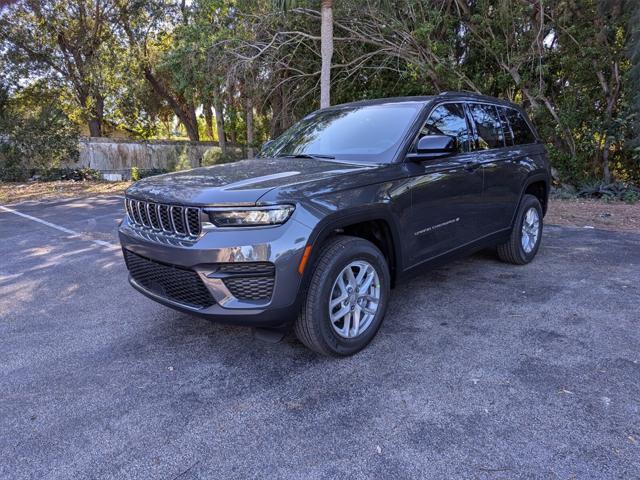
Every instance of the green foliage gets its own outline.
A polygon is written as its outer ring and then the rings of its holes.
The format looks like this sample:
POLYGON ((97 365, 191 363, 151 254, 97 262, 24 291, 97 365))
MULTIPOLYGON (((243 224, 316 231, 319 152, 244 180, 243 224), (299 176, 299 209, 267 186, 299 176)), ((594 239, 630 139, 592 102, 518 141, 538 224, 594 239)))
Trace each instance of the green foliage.
POLYGON ((36 176, 38 180, 43 181, 71 180, 76 181, 89 181, 87 180, 96 181, 101 180, 101 175, 99 171, 89 168, 80 168, 76 169, 66 168, 48 168, 38 172, 36 176))
POLYGON ((78 128, 60 108, 46 101, 46 97, 37 99, 40 103, 29 97, 27 93, 8 100, 5 90, 4 101, 0 101, 0 179, 14 181, 23 180, 37 172, 45 172, 58 168, 63 163, 76 161, 79 155, 78 146, 78 128))
POLYGON ((228 149, 227 152, 223 152, 219 147, 213 147, 204 152, 202 160, 202 166, 210 166, 218 164, 227 163, 239 160, 243 157, 241 150, 237 149, 228 149))
POLYGON ((132 181, 136 181, 140 180, 140 172, 138 168, 139 167, 132 167, 130 172, 130 176, 132 181))
POLYGON ((153 176, 162 174, 169 173, 169 170, 165 169, 156 168, 152 168, 150 169, 136 169, 138 173, 137 172, 137 177, 135 180, 133 177, 133 170, 132 172, 132 176, 131 180, 136 181, 140 179, 153 176))
POLYGON ((614 200, 623 201, 629 203, 634 203, 640 201, 640 188, 636 187, 632 185, 620 182, 609 184, 605 184, 602 182, 596 182, 594 183, 585 185, 577 192, 577 196, 585 198, 597 198, 611 201, 614 200))

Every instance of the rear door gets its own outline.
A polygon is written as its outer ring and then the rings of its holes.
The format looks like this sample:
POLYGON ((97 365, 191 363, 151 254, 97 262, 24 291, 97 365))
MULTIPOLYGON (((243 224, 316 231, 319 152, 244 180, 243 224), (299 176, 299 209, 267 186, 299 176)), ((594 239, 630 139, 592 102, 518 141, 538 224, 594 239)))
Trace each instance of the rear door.
POLYGON ((524 180, 535 165, 535 157, 539 149, 536 144, 536 137, 520 112, 513 108, 502 106, 497 106, 500 124, 504 134, 505 148, 497 150, 495 158, 483 161, 485 183, 483 195, 487 201, 487 224, 492 231, 496 231, 510 228, 518 205, 524 180))
POLYGON ((443 103, 433 108, 415 141, 426 135, 448 135, 457 139, 458 154, 444 158, 419 161, 411 160, 405 164, 409 174, 412 203, 408 223, 409 231, 405 232, 406 244, 410 246, 408 258, 410 265, 414 265, 447 252, 468 243, 476 238, 478 226, 477 203, 482 194, 482 172, 476 161, 476 153, 472 151, 472 138, 465 112, 464 106, 460 103, 443 103))
POLYGON ((519 155, 515 155, 511 145, 512 133, 505 119, 501 114, 502 107, 487 103, 469 102, 467 106, 474 132, 474 147, 477 153, 479 162, 482 166, 484 181, 483 194, 478 208, 481 219, 479 231, 483 237, 506 228, 510 225, 512 213, 517 205, 522 174, 518 162, 519 155))

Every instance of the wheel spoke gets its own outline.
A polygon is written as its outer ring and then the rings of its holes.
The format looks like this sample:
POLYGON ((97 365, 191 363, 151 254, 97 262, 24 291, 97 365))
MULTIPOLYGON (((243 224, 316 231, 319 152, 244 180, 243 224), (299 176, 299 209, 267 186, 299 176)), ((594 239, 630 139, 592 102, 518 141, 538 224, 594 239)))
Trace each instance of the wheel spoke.
POLYGON ((342 295, 348 296, 348 292, 347 287, 345 283, 344 276, 341 274, 338 279, 336 285, 340 288, 342 295))
POLYGON ((353 319, 353 323, 352 336, 356 336, 359 334, 360 322, 361 313, 359 305, 358 307, 357 305, 355 309, 352 313, 353 319))
POLYGON ((343 307, 336 312, 331 314, 331 319, 334 323, 338 321, 347 315, 350 311, 350 306, 348 305, 343 307))
POLYGON ((368 272, 369 271, 369 267, 368 265, 365 267, 360 269, 355 279, 356 284, 359 288, 361 286, 363 279, 368 272))
POLYGON ((362 307, 362 311, 367 314, 370 315, 375 315, 376 311, 366 307, 362 307))
POLYGON ((346 271, 346 275, 349 287, 355 288, 356 286, 356 281, 352 268, 347 268, 346 271))
POLYGON ((344 317, 344 321, 342 331, 344 336, 348 337, 351 335, 349 335, 351 324, 351 319, 352 315, 350 309, 349 312, 344 317))
POLYGON ((360 287, 360 292, 362 293, 366 293, 369 289, 375 278, 375 272, 371 272, 365 279, 361 286, 360 287))
POLYGON ((348 298, 348 295, 344 294, 336 298, 332 300, 331 299, 330 308, 333 310, 335 307, 348 298))

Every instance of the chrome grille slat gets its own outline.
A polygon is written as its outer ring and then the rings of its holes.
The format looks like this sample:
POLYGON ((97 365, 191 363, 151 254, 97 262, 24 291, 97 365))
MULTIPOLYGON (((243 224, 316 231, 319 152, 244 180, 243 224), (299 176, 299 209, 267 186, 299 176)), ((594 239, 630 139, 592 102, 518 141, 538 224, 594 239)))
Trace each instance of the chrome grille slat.
POLYGON ((200 209, 191 207, 185 209, 186 228, 190 236, 196 236, 200 235, 201 231, 200 209))
POLYGON ((172 232, 173 230, 169 215, 169 207, 165 205, 159 205, 158 207, 161 225, 162 229, 166 232, 172 232))
POLYGON ((175 236, 191 240, 197 239, 200 235, 202 230, 201 223, 201 209, 197 207, 186 207, 174 205, 168 205, 131 199, 125 199, 126 212, 131 224, 135 227, 164 233, 168 235, 175 236))
POLYGON ((184 235, 188 233, 185 227, 184 208, 172 206, 170 209, 171 213, 171 217, 173 224, 175 232, 179 234, 184 235))
POLYGON ((146 206, 147 215, 149 219, 150 226, 155 230, 159 230, 160 229, 158 224, 157 209, 157 204, 147 203, 146 206))

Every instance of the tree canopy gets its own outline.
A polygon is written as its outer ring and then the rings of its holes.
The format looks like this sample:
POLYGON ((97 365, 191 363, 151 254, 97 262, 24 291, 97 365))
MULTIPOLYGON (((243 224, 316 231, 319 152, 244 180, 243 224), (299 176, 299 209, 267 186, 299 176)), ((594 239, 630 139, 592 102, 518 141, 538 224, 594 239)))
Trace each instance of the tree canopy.
POLYGON ((320 106, 321 84, 330 89, 332 104, 368 98, 431 94, 449 90, 468 90, 508 99, 524 106, 540 130, 562 182, 577 184, 593 181, 640 182, 640 3, 633 0, 358 0, 354 1, 292 0, 20 0, 0 8, 0 61, 4 74, 1 87, 13 114, 35 118, 52 106, 91 136, 102 136, 120 130, 136 138, 184 136, 193 141, 216 139, 224 150, 227 143, 240 143, 252 148, 277 135, 302 116, 320 106), (328 53, 326 38, 331 29, 332 47, 328 53))

